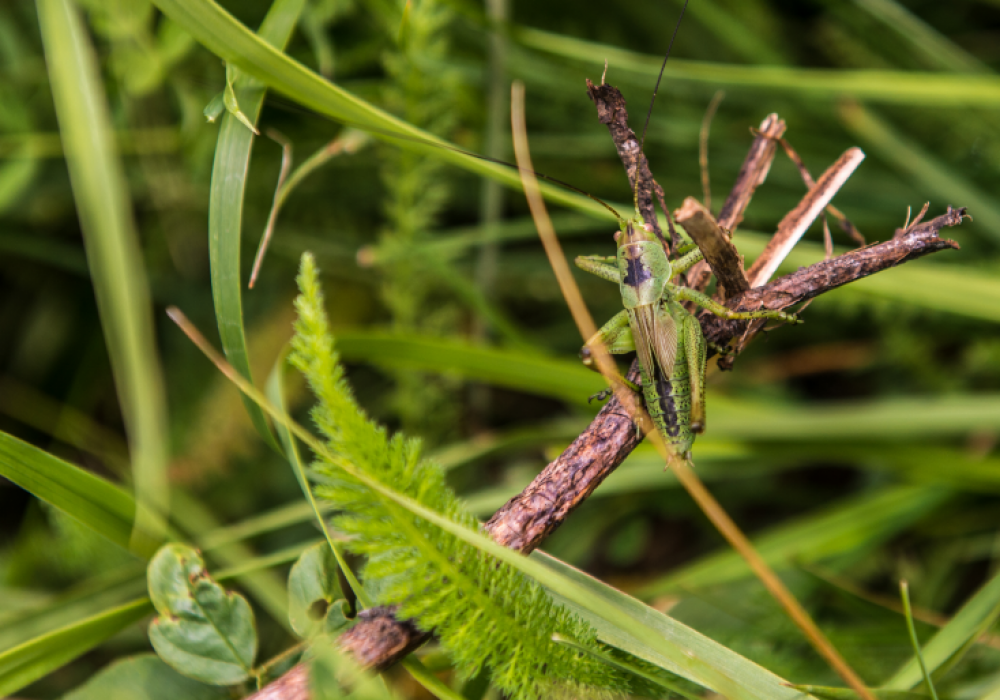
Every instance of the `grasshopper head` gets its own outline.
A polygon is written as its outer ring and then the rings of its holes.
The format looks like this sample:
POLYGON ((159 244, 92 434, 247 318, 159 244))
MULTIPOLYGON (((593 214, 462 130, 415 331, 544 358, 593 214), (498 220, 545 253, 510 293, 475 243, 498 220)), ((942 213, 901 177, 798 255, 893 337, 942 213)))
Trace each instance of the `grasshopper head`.
POLYGON ((672 268, 663 247, 646 225, 628 221, 620 232, 616 232, 618 266, 621 273, 621 292, 625 308, 631 309, 640 306, 658 303, 672 275, 672 268))

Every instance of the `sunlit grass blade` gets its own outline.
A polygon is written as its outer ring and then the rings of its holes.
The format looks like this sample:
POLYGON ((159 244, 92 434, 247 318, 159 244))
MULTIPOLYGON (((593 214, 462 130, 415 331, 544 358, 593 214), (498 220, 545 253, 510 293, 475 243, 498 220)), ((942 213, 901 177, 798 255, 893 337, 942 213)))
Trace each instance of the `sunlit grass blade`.
POLYGON ((69 625, 0 654, 0 695, 6 697, 88 651, 128 626, 137 622, 152 612, 152 606, 148 599, 144 598, 96 615, 80 622, 69 625))
POLYGON ((351 361, 367 361, 388 366, 454 372, 467 378, 509 388, 547 396, 585 405, 588 396, 603 389, 605 384, 599 375, 586 369, 580 363, 521 352, 472 345, 461 341, 375 332, 344 332, 337 335, 338 348, 345 359, 351 361))
MULTIPOLYGON (((1000 106, 1000 77, 989 75, 957 75, 908 71, 807 69, 776 66, 757 66, 689 61, 673 58, 664 72, 664 80, 693 82, 713 87, 720 86, 733 90, 741 88, 793 93, 801 97, 818 97, 835 98, 848 96, 875 102, 923 105, 938 107, 1000 106)), ((614 46, 586 41, 533 28, 519 27, 511 34, 518 42, 537 51, 593 64, 595 56, 606 58, 618 81, 628 81, 648 89, 648 84, 658 73, 662 57, 641 54, 614 46)))
MULTIPOLYGON (((972 643, 992 625, 1000 615, 1000 574, 995 574, 990 580, 968 599, 948 623, 937 632, 923 647, 922 654, 928 670, 935 677, 952 666, 971 647, 972 643)), ((924 680, 919 660, 914 656, 881 687, 892 690, 911 690, 924 680)))
MULTIPOLYGON (((901 486, 885 489, 842 501, 826 509, 776 527, 755 537, 755 544, 760 554, 775 567, 789 566, 799 561, 806 563, 846 555, 875 546, 911 526, 947 501, 951 494, 941 488, 901 486)), ((728 550, 695 561, 641 588, 636 594, 644 599, 683 588, 689 589, 724 583, 749 577, 751 573, 744 561, 734 552, 728 550)))
MULTIPOLYGON (((135 515, 135 502, 131 495, 119 487, 31 445, 4 433, 0 433, 0 474, 41 500, 64 512, 72 518, 123 548, 128 549, 135 515)), ((147 557, 155 550, 155 545, 135 553, 147 557)))
MULTIPOLYGON (((211 266, 213 296, 221 341, 228 360, 246 377, 252 381, 252 377, 242 309, 241 245, 243 202, 254 135, 233 113, 225 111, 220 125, 213 169, 209 209, 209 251, 211 266)), ((304 0, 275 0, 260 28, 260 40, 282 50, 289 39, 304 5, 304 0)), ((239 76, 234 87, 240 108, 251 122, 256 123, 265 95, 265 87, 248 76, 239 76)), ((244 397, 244 404, 259 435, 273 448, 279 449, 265 417, 255 404, 244 397)))
POLYGON ((56 596, 40 605, 26 606, 0 614, 0 650, 5 651, 67 625, 102 613, 113 607, 119 606, 144 594, 145 590, 145 565, 137 562, 135 566, 126 566, 112 572, 93 577, 64 594, 56 596))
MULTIPOLYGON (((548 579, 538 578, 561 602, 566 603, 595 627, 601 640, 665 670, 706 685, 691 675, 693 668, 710 666, 738 684, 741 697, 770 698, 774 700, 806 700, 806 696, 788 686, 787 682, 764 668, 632 597, 540 551, 531 554, 530 560, 557 576, 555 580, 569 583, 583 590, 591 603, 583 605, 563 593, 563 589, 549 586, 548 579), (667 643, 651 646, 636 633, 639 623, 657 634, 667 643), (664 654, 664 648, 677 644, 685 650, 682 658, 664 654)), ((725 688, 707 685, 727 697, 733 698, 725 688)))
POLYGON ((128 437, 137 505, 133 546, 143 551, 164 533, 159 529, 169 506, 166 468, 169 457, 166 399, 156 345, 151 303, 142 254, 132 215, 127 183, 116 151, 110 117, 97 66, 97 60, 75 6, 67 0, 41 0, 38 8, 51 84, 100 315, 128 437))

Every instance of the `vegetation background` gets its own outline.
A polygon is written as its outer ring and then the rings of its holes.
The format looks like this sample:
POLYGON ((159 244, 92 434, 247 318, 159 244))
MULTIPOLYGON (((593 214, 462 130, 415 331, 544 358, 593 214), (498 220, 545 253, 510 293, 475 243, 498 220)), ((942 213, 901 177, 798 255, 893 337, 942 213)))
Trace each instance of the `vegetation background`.
MULTIPOLYGON (((702 118, 717 89, 727 93, 712 123, 709 164, 716 210, 734 179, 756 125, 771 111, 788 121, 787 136, 815 176, 852 144, 869 156, 834 201, 869 241, 884 240, 927 200, 933 217, 949 206, 967 206, 975 220, 949 232, 963 248, 921 260, 821 297, 808 308, 805 326, 781 329, 756 342, 729 373, 711 376, 707 430, 693 453, 700 475, 806 604, 850 662, 872 686, 888 678, 912 653, 895 591, 900 577, 909 581, 923 640, 997 573, 1000 403, 1000 114, 1000 1, 872 1, 694 0, 682 25, 649 127, 645 151, 671 206, 702 193, 697 149, 702 118)), ((80 1, 97 54, 126 181, 94 183, 128 202, 142 248, 128 270, 102 264, 85 246, 67 170, 34 3, 7 3, 0 13, 0 430, 115 482, 155 484, 161 476, 139 473, 127 447, 128 411, 163 405, 160 441, 167 452, 172 521, 204 550, 211 566, 271 564, 240 583, 257 609, 264 658, 292 645, 284 609, 284 570, 316 536, 292 471, 256 432, 238 395, 165 317, 164 307, 177 304, 218 346, 217 323, 239 324, 227 278, 211 286, 224 263, 245 281, 272 203, 283 151, 272 138, 255 141, 243 205, 241 257, 211 258, 207 213, 218 129, 201 112, 226 83, 225 65, 144 0, 80 1), (128 298, 133 281, 150 294, 157 347, 145 359, 164 379, 133 395, 124 414, 94 290, 128 298)), ((337 137, 352 144, 301 181, 287 197, 258 283, 241 297, 250 358, 257 380, 265 378, 291 331, 294 271, 303 250, 317 254, 337 337, 358 399, 377 421, 426 440, 475 514, 487 518, 586 426, 594 411, 585 400, 601 383, 575 361, 580 342, 539 245, 520 192, 474 176, 407 142, 384 143, 279 96, 268 96, 259 126, 293 145, 297 164, 337 137)), ((621 86, 639 124, 681 3, 471 2, 309 0, 286 51, 341 87, 462 148, 510 160, 506 98, 512 78, 526 82, 530 146, 537 169, 630 210, 627 179, 585 93, 584 78, 621 86)), ((545 550, 628 591, 788 679, 821 685, 838 683, 650 451, 642 447, 546 544, 545 550)), ((143 563, 10 482, 0 482, 0 665, 18 645, 132 599, 144 590, 143 563)), ((805 189, 794 167, 780 154, 735 240, 749 261, 805 189)), ((59 697, 115 658, 149 649, 142 625, 132 625, 18 692, 25 697, 59 697)), ((941 683, 949 697, 991 698, 1000 693, 1000 655, 993 637, 973 646, 941 683)), ((614 220, 584 205, 553 210, 567 255, 610 253, 614 220)), ((578 279, 599 323, 621 307, 616 288, 581 274, 578 279)), ((788 263, 792 267, 823 259, 821 232, 816 225, 788 263)), ((225 4, 241 21, 256 29, 270 4, 250 0, 225 4)), ((984 633, 996 616, 999 591, 976 624, 984 633)), ((238 209, 225 213, 239 227, 238 209)))

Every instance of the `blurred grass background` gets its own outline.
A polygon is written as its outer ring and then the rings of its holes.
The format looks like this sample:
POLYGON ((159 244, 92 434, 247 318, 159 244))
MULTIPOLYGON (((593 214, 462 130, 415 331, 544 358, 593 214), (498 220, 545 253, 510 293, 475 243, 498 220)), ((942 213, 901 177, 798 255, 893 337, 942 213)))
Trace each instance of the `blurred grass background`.
MULTIPOLYGON (((882 683, 911 655, 895 585, 907 577, 924 639, 996 572, 1000 460, 994 452, 1000 421, 1000 198, 1000 4, 993 0, 955 2, 694 0, 680 31, 649 128, 645 151, 671 205, 701 194, 697 134, 708 103, 719 88, 727 92, 712 125, 709 162, 716 210, 732 183, 757 124, 771 111, 786 119, 789 138, 815 176, 852 144, 869 156, 834 201, 870 241, 884 240, 927 200, 933 217, 948 205, 968 207, 975 220, 947 232, 963 249, 918 261, 816 300, 804 315, 808 323, 760 338, 729 373, 711 377, 707 434, 696 443, 695 462, 724 506, 757 541, 868 683, 882 683)), ((586 398, 601 382, 575 361, 580 342, 534 234, 522 196, 409 149, 368 139, 354 152, 335 156, 299 184, 284 204, 260 280, 242 299, 251 367, 260 381, 290 335, 294 269, 301 251, 314 250, 322 268, 332 314, 358 399, 382 423, 428 441, 476 512, 486 518, 588 424, 586 398)), ((206 122, 201 111, 225 85, 225 65, 145 1, 80 2, 97 51, 114 131, 149 286, 168 403, 172 518, 218 566, 273 560, 277 565, 245 585, 258 609, 265 657, 290 645, 282 615, 284 564, 316 536, 288 466, 255 431, 237 394, 165 319, 164 306, 177 304, 206 332, 216 329, 207 238, 210 183, 219 127, 206 122)), ((526 82, 530 144, 537 169, 611 202, 630 201, 625 175, 585 93, 584 78, 598 81, 608 58, 607 81, 623 88, 637 129, 681 3, 432 3, 307 1, 286 51, 345 89, 465 149, 510 159, 505 96, 514 77, 526 82)), ((93 280, 69 180, 34 3, 0 6, 0 429, 117 482, 132 479, 125 427, 94 289, 116 283, 113 269, 93 280)), ((550 541, 545 549, 622 587, 789 679, 820 684, 836 682, 650 452, 642 447, 550 541)), ((0 650, 124 601, 142 592, 141 562, 10 484, 0 481, 0 650)), ((268 217, 281 162, 281 146, 264 137, 254 143, 242 214, 242 283, 268 217)), ((804 188, 794 168, 780 154, 735 240, 749 261, 804 188)), ((344 126, 269 94, 258 124, 292 143, 297 164, 344 132, 344 126)), ((27 697, 58 697, 116 656, 147 648, 142 630, 134 627, 22 692, 27 697)), ((991 637, 941 681, 950 697, 991 697, 1000 691, 1000 656, 991 637)), ((611 218, 556 208, 556 223, 568 255, 612 252, 611 218)), ((615 287, 581 274, 578 279, 599 323, 621 308, 615 287)), ((790 262, 801 266, 823 258, 818 225, 790 262)), ((256 29, 270 4, 226 3, 241 21, 256 29)))

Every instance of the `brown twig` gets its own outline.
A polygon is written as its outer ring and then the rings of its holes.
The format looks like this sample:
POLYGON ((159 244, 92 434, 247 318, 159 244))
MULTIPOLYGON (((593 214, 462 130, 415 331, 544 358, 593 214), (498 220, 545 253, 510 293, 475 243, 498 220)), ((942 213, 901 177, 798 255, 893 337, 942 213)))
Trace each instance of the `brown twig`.
POLYGON ((726 233, 716 222, 706 207, 692 197, 688 197, 675 213, 675 217, 705 256, 705 260, 714 272, 723 296, 733 296, 749 289, 750 285, 745 272, 742 258, 726 233))
POLYGON ((850 148, 813 184, 797 206, 787 213, 779 224, 776 232, 761 254, 747 272, 751 287, 761 286, 769 280, 783 260, 813 222, 826 207, 834 195, 843 185, 864 158, 864 154, 859 148, 850 148))
POLYGON ((636 209, 644 221, 649 225, 660 240, 664 238, 656 216, 653 197, 656 188, 653 177, 646 158, 634 133, 628 125, 624 98, 617 89, 603 83, 596 87, 588 78, 586 82, 589 97, 595 104, 600 122, 608 127, 620 158, 625 167, 630 186, 635 196, 636 209))
MULTIPOLYGON (((898 229, 891 240, 849 252, 829 260, 825 260, 780 278, 765 286, 755 288, 726 301, 727 306, 738 311, 766 309, 779 310, 816 297, 833 289, 926 255, 946 249, 958 249, 959 245, 955 241, 938 237, 940 230, 945 227, 958 226, 967 215, 965 208, 954 209, 949 207, 946 213, 927 222, 904 229, 898 229)), ((710 342, 725 343, 738 336, 746 336, 747 322, 725 320, 710 314, 703 314, 699 319, 706 337, 710 342)))
MULTIPOLYGON (((613 397, 595 418, 589 427, 520 494, 509 501, 487 522, 486 529, 497 542, 526 553, 532 551, 619 466, 641 440, 627 409, 613 397)), ((942 227, 959 225, 965 215, 965 209, 949 209, 947 213, 930 221, 897 230, 891 240, 812 265, 761 287, 750 289, 724 302, 734 310, 782 309, 848 283, 939 250, 959 248, 957 243, 937 236, 942 227)), ((395 619, 391 608, 371 608, 360 615, 360 621, 339 639, 340 646, 368 667, 383 668, 390 666, 422 643, 428 637, 409 622, 395 619)), ((721 212, 719 224, 729 229, 738 224, 754 190, 767 174, 776 143, 774 139, 784 131, 784 124, 773 114, 761 125, 761 132, 770 135, 756 139, 735 186, 721 212)), ((253 696, 253 700, 308 700, 307 668, 300 664, 253 696)), ((746 323, 721 319, 711 314, 698 317, 707 339, 722 345, 747 332, 746 323)), ((631 183, 646 184, 648 194, 655 191, 644 156, 618 146, 631 183)), ((601 120, 627 140, 632 132, 619 128, 625 115, 611 110, 595 99, 601 120)), ((649 224, 655 221, 651 194, 648 198, 649 218, 641 205, 640 212, 649 224)), ((603 95, 605 86, 595 87, 587 81, 591 97, 603 95)), ((627 376, 635 382, 639 376, 635 362, 627 376)))
MULTIPOLYGON (((762 121, 738 174, 732 189, 721 209, 717 221, 720 227, 729 231, 731 236, 743 219, 743 215, 756 189, 764 182, 770 169, 777 147, 777 140, 784 134, 786 127, 785 122, 779 118, 777 114, 771 114, 762 121)), ((699 291, 704 291, 708 284, 713 273, 711 268, 707 262, 703 261, 695 265, 687 274, 687 282, 690 287, 699 291)))

